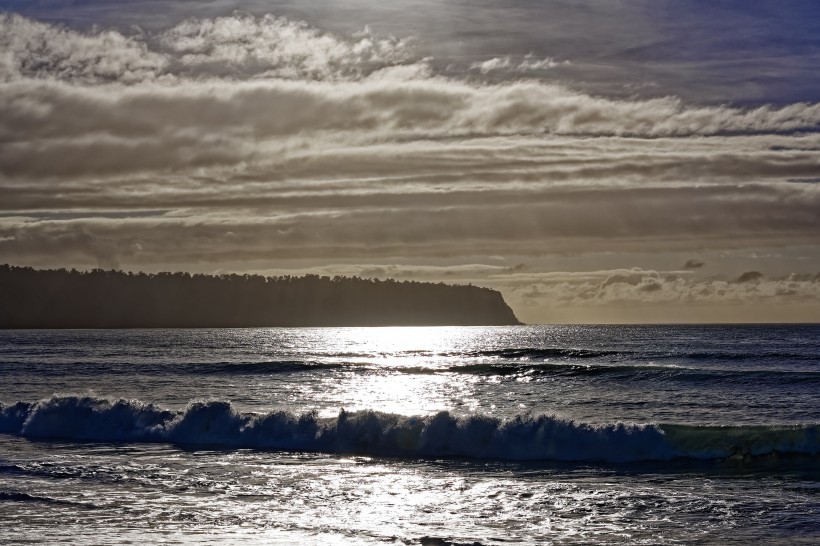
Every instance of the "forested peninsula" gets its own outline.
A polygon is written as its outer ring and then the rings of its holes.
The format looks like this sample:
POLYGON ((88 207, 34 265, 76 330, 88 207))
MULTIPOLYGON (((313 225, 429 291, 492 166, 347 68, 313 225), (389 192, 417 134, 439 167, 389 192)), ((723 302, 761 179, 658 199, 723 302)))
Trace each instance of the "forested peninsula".
POLYGON ((64 269, 46 270, 0 264, 0 328, 109 328, 355 326, 442 325, 509 325, 520 324, 500 293, 491 289, 473 286, 311 275, 266 277, 257 275, 166 273, 149 274, 97 269, 86 272, 64 269))

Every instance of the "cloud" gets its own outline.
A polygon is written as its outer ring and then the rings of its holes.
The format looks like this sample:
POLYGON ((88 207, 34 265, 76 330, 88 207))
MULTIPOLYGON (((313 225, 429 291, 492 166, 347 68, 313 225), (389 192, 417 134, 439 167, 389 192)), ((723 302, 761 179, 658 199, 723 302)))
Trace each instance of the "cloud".
MULTIPOLYGON (((816 38, 817 3, 813 0, 795 0, 775 6, 759 0, 744 3, 742 11, 732 2, 699 2, 694 10, 691 2, 601 2, 596 0, 521 2, 514 3, 453 0, 439 3, 423 2, 307 2, 295 0, 222 0, 206 2, 185 0, 106 0, 102 1, 6 0, 5 7, 38 17, 64 21, 83 29, 95 24, 127 32, 133 24, 158 33, 186 17, 195 16, 202 20, 227 13, 234 7, 259 15, 272 11, 293 21, 304 19, 323 29, 332 29, 341 37, 367 23, 382 33, 412 37, 421 56, 433 56, 444 64, 509 55, 517 60, 530 51, 537 60, 547 56, 572 59, 573 64, 561 70, 560 77, 600 94, 629 97, 636 92, 685 97, 687 101, 719 103, 732 100, 742 104, 783 103, 817 99, 818 84, 816 38)), ((507 73, 497 72, 492 77, 504 77, 507 73)))
POLYGON ((810 305, 820 300, 820 284, 808 276, 791 275, 786 277, 767 279, 759 273, 742 282, 719 279, 701 279, 636 268, 631 270, 617 271, 551 273, 533 282, 516 284, 508 288, 509 300, 522 307, 563 308, 588 308, 639 305, 672 305, 680 307, 724 305, 810 305))
MULTIPOLYGON (((574 134, 653 137, 816 130, 820 121, 820 105, 800 103, 778 108, 766 106, 750 110, 726 107, 694 107, 672 97, 643 100, 615 100, 589 95, 563 86, 533 81, 511 81, 489 86, 435 75, 426 59, 415 59, 406 40, 376 37, 368 30, 348 38, 340 38, 300 23, 268 15, 260 18, 240 14, 213 19, 190 19, 163 33, 124 35, 114 31, 81 32, 37 22, 13 14, 0 17, 5 48, 3 102, 21 110, 5 127, 23 131, 18 140, 41 136, 58 136, 60 128, 73 138, 85 130, 119 134, 126 122, 139 126, 143 135, 219 128, 232 133, 242 126, 250 136, 278 136, 315 131, 375 132, 379 138, 434 137, 506 134, 574 134), (43 133, 43 115, 57 113, 62 115, 47 126, 52 131, 43 133)), ((485 66, 537 70, 555 61, 525 56, 519 62, 507 57, 490 59, 485 66)))
POLYGON ((758 271, 748 271, 741 274, 734 282, 739 283, 756 283, 761 281, 765 277, 762 273, 758 271))
POLYGON ((409 57, 408 44, 404 41, 389 37, 377 38, 367 27, 347 41, 304 24, 268 14, 258 18, 243 13, 230 16, 211 19, 190 19, 161 34, 158 39, 173 57, 181 70, 218 75, 240 75, 272 78, 321 80, 351 78, 368 74, 378 69, 407 61, 409 57))
MULTIPOLYGON (((448 197, 449 203, 436 202, 440 197, 434 192, 413 196, 383 194, 311 199, 310 195, 277 205, 275 200, 265 201, 268 191, 264 183, 260 188, 246 187, 246 192, 261 191, 261 195, 224 195, 209 189, 191 188, 189 195, 180 190, 173 199, 151 190, 141 197, 129 195, 127 186, 111 196, 86 195, 86 204, 94 199, 110 205, 130 202, 144 210, 171 204, 172 212, 162 218, 100 218, 54 219, 0 224, 0 236, 31 234, 32 241, 53 236, 53 231, 86 230, 126 248, 134 238, 154 240, 158 259, 176 259, 183 255, 192 259, 217 261, 230 254, 248 258, 256 254, 286 257, 338 257, 453 255, 525 255, 549 252, 568 252, 692 249, 709 245, 718 248, 763 240, 781 244, 816 241, 820 196, 786 195, 776 192, 748 190, 738 205, 734 191, 719 187, 710 192, 686 188, 668 192, 616 189, 595 191, 592 197, 584 191, 548 192, 542 195, 477 193, 459 203, 458 195, 448 197), (185 208, 186 204, 199 200, 211 208, 185 208), (225 240, 221 234, 230 230, 239 239, 225 240), (670 199, 670 205, 656 204, 657 198, 670 199)), ((0 256, 8 256, 24 250, 20 245, 0 246, 0 256)))
POLYGON ((550 57, 538 59, 532 54, 528 54, 516 60, 511 56, 496 57, 471 64, 469 68, 476 70, 485 75, 494 71, 504 71, 522 73, 544 70, 571 63, 568 61, 559 62, 550 57))
POLYGON ((16 81, 26 78, 49 78, 78 83, 119 82, 125 84, 154 80, 167 69, 168 59, 163 54, 150 50, 140 35, 129 37, 115 31, 93 31, 85 33, 28 19, 15 14, 0 13, 0 82, 16 81))
MULTIPOLYGON (((524 169, 538 168, 537 158, 527 159, 523 152, 534 146, 544 149, 550 142, 533 143, 525 138, 578 133, 616 136, 620 133, 636 133, 647 137, 684 134, 698 136, 732 130, 775 131, 815 125, 820 118, 820 106, 790 107, 778 110, 700 112, 700 123, 690 122, 696 113, 673 106, 674 101, 617 102, 585 96, 559 87, 531 83, 479 86, 438 78, 415 81, 368 80, 338 83, 278 80, 261 82, 188 82, 185 86, 154 83, 131 86, 75 86, 63 82, 19 81, 0 85, 0 174, 19 177, 91 175, 143 170, 176 169, 218 164, 233 165, 255 158, 274 157, 282 151, 320 159, 341 146, 367 154, 367 145, 392 143, 392 149, 382 148, 394 157, 417 144, 436 138, 439 145, 464 150, 463 141, 498 136, 511 138, 494 154, 506 153, 524 169), (441 139, 463 139, 447 143, 441 139)), ((579 159, 590 154, 583 146, 599 147, 599 143, 577 140, 576 159, 560 158, 568 168, 555 174, 559 176, 610 176, 657 173, 665 177, 781 176, 790 178, 815 173, 820 164, 817 154, 805 151, 749 153, 740 147, 741 141, 713 141, 728 148, 710 150, 704 141, 678 142, 682 149, 654 157, 646 153, 657 145, 639 141, 620 141, 628 153, 612 159, 602 155, 584 163, 579 159)), ((546 166, 555 165, 556 157, 546 158, 546 166)))
POLYGON ((139 30, 126 34, 113 30, 82 32, 65 27, 43 23, 14 14, 0 14, 0 81, 13 81, 29 78, 57 80, 77 84, 98 84, 111 83, 132 84, 159 80, 176 81, 180 78, 229 77, 240 79, 257 78, 328 80, 359 78, 384 68, 405 63, 411 57, 408 42, 391 37, 377 37, 367 28, 348 39, 343 39, 311 27, 305 23, 267 15, 256 17, 242 13, 211 19, 188 19, 165 31, 149 33, 139 30))
POLYGON ((308 273, 331 276, 339 275, 348 276, 356 276, 365 278, 420 279, 437 281, 445 279, 449 282, 466 283, 485 278, 491 274, 507 270, 504 266, 490 264, 474 263, 440 266, 413 264, 365 264, 357 263, 353 264, 335 263, 315 266, 285 269, 279 268, 261 270, 256 272, 266 275, 301 274, 308 273))
POLYGON ((705 264, 704 262, 699 260, 694 259, 690 259, 683 265, 683 269, 688 270, 694 270, 702 268, 705 264))

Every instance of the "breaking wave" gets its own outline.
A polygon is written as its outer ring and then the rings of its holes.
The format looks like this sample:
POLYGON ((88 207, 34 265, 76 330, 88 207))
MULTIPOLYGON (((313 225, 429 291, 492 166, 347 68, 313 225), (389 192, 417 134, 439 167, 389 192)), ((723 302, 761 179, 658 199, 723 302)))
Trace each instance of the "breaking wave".
POLYGON ((350 453, 410 457, 454 457, 530 461, 539 460, 609 462, 660 461, 678 459, 698 459, 702 460, 787 455, 820 456, 820 425, 782 426, 699 426, 621 423, 602 425, 579 423, 547 415, 522 415, 506 420, 484 415, 461 417, 445 412, 427 416, 404 416, 374 411, 340 412, 337 417, 323 418, 314 413, 295 414, 283 410, 262 414, 239 412, 227 401, 192 402, 182 412, 135 400, 112 400, 90 396, 55 396, 35 402, 0 403, 0 432, 30 438, 112 442, 164 442, 193 446, 215 446, 338 453, 350 453))

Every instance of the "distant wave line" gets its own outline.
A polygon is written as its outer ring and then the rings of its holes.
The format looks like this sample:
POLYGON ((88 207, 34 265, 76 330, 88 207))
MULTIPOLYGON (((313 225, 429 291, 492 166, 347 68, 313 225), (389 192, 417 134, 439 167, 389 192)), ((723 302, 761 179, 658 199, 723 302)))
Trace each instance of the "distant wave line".
MULTIPOLYGON (((647 351, 623 349, 548 348, 506 348, 502 349, 466 353, 467 355, 477 357, 495 357, 507 359, 541 359, 554 358, 597 359, 605 357, 618 357, 623 359, 638 358, 642 360, 664 359, 715 360, 713 361, 735 360, 782 359, 820 361, 817 353, 813 351, 808 351, 804 353, 796 352, 759 351, 749 352, 710 352, 688 351, 647 351)), ((447 356, 457 356, 457 353, 448 353, 447 356)))
MULTIPOLYGON (((141 373, 149 375, 281 375, 328 371, 337 371, 353 373, 394 373, 416 375, 458 374, 480 376, 523 377, 590 377, 609 376, 614 378, 667 379, 682 381, 714 381, 745 382, 769 379, 782 383, 820 383, 820 370, 748 369, 735 369, 635 363, 588 363, 568 361, 506 361, 463 363, 447 365, 380 362, 376 360, 353 362, 346 361, 272 360, 241 362, 224 361, 212 362, 125 363, 85 362, 62 363, 44 362, 36 366, 38 375, 109 375, 141 373)), ((31 362, 19 363, 7 363, 0 367, 0 377, 6 373, 17 373, 21 366, 31 370, 31 362)))

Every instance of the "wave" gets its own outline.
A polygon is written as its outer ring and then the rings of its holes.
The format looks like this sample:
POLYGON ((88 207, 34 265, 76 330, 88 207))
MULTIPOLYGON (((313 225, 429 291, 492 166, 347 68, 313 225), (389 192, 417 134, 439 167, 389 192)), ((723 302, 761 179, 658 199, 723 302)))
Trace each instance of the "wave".
MULTIPOLYGON (((586 377, 609 376, 622 379, 649 379, 657 377, 667 380, 690 381, 756 382, 763 380, 774 380, 778 382, 791 384, 820 383, 820 371, 772 369, 753 370, 718 368, 712 368, 672 365, 616 363, 589 363, 569 361, 518 361, 482 362, 444 366, 430 365, 382 365, 376 362, 322 362, 293 360, 286 361, 193 363, 184 365, 173 371, 199 375, 255 375, 294 374, 330 370, 357 372, 385 371, 413 375, 430 375, 446 373, 481 376, 531 376, 586 377)), ((168 373, 168 367, 149 370, 158 373, 168 373)))
MULTIPOLYGON (((576 348, 505 348, 503 349, 480 351, 469 353, 466 356, 479 357, 496 357, 506 359, 524 359, 529 360, 555 358, 562 358, 585 359, 598 358, 610 356, 625 356, 631 353, 626 351, 614 350, 600 350, 576 348)), ((449 356, 460 356, 456 353, 450 353, 449 356)))
POLYGON ((268 374, 295 373, 309 371, 338 369, 350 366, 340 362, 319 362, 309 361, 289 360, 287 361, 232 362, 201 363, 185 365, 185 372, 209 375, 229 374, 257 374, 261 373, 268 374))
MULTIPOLYGON (((653 360, 685 360, 734 361, 784 359, 782 360, 813 361, 820 362, 816 352, 812 350, 800 352, 756 351, 743 352, 735 349, 726 351, 655 351, 620 349, 551 348, 505 348, 501 349, 473 352, 461 355, 471 357, 493 357, 506 360, 531 360, 564 359, 580 360, 587 359, 599 359, 620 360, 626 359, 653 360)), ((445 356, 459 356, 459 353, 449 353, 445 356)))
MULTIPOLYGON (((283 374, 360 367, 366 365, 346 362, 323 362, 296 360, 274 360, 270 361, 236 361, 165 363, 117 363, 113 364, 102 362, 45 362, 36 364, 39 375, 76 375, 81 374, 93 376, 101 374, 111 375, 120 374, 129 375, 137 372, 151 374, 160 374, 179 373, 201 375, 283 374)), ((6 364, 0 368, 0 374, 17 372, 21 369, 29 369, 32 365, 27 362, 6 364)))
POLYGON ((456 457, 526 461, 536 460, 610 462, 663 461, 677 459, 699 459, 704 460, 782 455, 820 456, 820 425, 770 426, 696 426, 616 423, 605 425, 579 423, 548 415, 521 415, 505 420, 486 415, 458 416, 443 412, 427 416, 405 416, 374 411, 340 412, 337 417, 323 418, 314 413, 296 414, 281 410, 262 414, 238 412, 228 401, 193 402, 179 412, 136 400, 112 400, 90 396, 55 396, 35 402, 0 403, 0 432, 30 438, 112 442, 164 442, 193 446, 216 446, 339 453, 359 453, 383 456, 420 457, 456 457))
MULTIPOLYGON (((484 363, 450 366, 444 370, 454 373, 478 375, 512 376, 536 376, 584 377, 609 376, 620 378, 638 378, 645 379, 656 376, 665 380, 701 381, 756 382, 772 378, 779 383, 820 383, 820 371, 766 370, 718 369, 663 365, 639 364, 588 364, 557 362, 548 363, 506 363, 488 364, 484 363)), ((410 368, 402 371, 410 373, 434 373, 442 370, 426 368, 410 368)))
POLYGON ((648 355, 660 358, 682 358, 692 360, 727 361, 770 360, 784 360, 807 361, 818 362, 820 359, 814 350, 809 350, 803 353, 795 352, 765 351, 739 352, 725 351, 727 352, 667 352, 655 354, 651 353, 648 355))
POLYGON ((11 502, 30 503, 79 506, 90 507, 94 507, 92 505, 64 500, 56 499, 44 496, 32 495, 27 493, 12 491, 13 492, 0 491, 0 502, 11 502))
MULTIPOLYGON (((432 375, 444 373, 489 377, 554 377, 587 378, 605 377, 616 380, 656 380, 690 382, 755 383, 763 381, 781 384, 820 385, 820 370, 760 369, 750 369, 673 364, 614 362, 580 362, 572 360, 526 361, 495 360, 447 365, 404 363, 355 362, 333 361, 326 362, 303 360, 271 360, 273 361, 158 363, 116 364, 75 362, 69 363, 42 363, 37 366, 38 374, 58 376, 81 374, 91 376, 129 375, 135 372, 154 375, 267 375, 311 373, 324 371, 365 372, 387 372, 412 375, 432 375)), ((31 367, 29 363, 14 363, 0 367, 0 376, 18 373, 31 367)))

